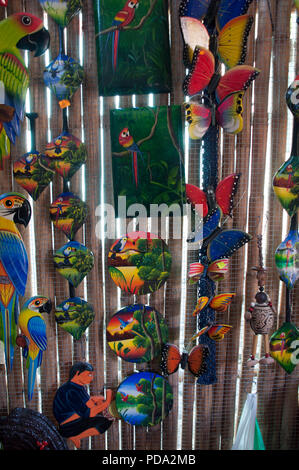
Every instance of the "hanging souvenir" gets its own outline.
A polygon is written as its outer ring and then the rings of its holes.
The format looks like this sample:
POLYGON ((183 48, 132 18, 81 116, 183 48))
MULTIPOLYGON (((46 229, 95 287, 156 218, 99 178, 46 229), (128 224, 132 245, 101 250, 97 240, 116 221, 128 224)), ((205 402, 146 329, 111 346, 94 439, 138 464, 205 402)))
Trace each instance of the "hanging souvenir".
POLYGON ((275 262, 280 278, 280 280, 284 282, 288 289, 292 289, 299 278, 299 240, 298 227, 297 214, 294 214, 291 221, 291 226, 288 234, 286 238, 277 248, 275 252, 275 262))
POLYGON ((16 224, 21 224, 27 226, 31 217, 31 207, 25 196, 14 192, 10 192, 0 195, 0 277, 1 281, 0 286, 0 299, 1 319, 0 338, 4 345, 5 358, 7 371, 11 370, 13 363, 17 332, 17 322, 19 310, 18 301, 20 296, 24 296, 27 282, 28 268, 28 258, 25 246, 16 224))
POLYGON ((236 294, 234 293, 226 293, 222 294, 219 294, 211 298, 204 296, 199 297, 197 304, 192 314, 194 316, 198 315, 205 307, 209 306, 214 310, 220 313, 222 313, 226 312, 233 298, 236 294))
POLYGON ((113 421, 103 416, 102 412, 110 406, 113 398, 113 391, 109 389, 106 390, 106 399, 103 395, 90 396, 85 388, 91 384, 94 378, 94 370, 91 364, 84 362, 77 362, 71 367, 68 381, 59 387, 55 395, 53 403, 53 413, 59 425, 58 430, 63 437, 70 440, 74 444, 76 448, 80 448, 82 439, 88 437, 101 435, 110 427, 113 421))
POLYGON ((265 447, 259 425, 256 417, 257 411, 257 397, 256 393, 248 393, 242 412, 233 446, 232 445, 232 450, 265 450, 265 447))
POLYGON ((48 32, 43 26, 42 20, 31 14, 26 12, 21 13, 16 13, 4 19, 0 23, 0 55, 1 59, 0 72, 1 79, 0 88, 0 169, 3 169, 3 160, 7 159, 10 155, 10 148, 11 144, 15 144, 16 137, 20 135, 21 127, 21 123, 24 117, 24 110, 26 94, 29 84, 29 74, 23 58, 20 51, 24 49, 35 52, 35 58, 41 55, 49 48, 50 37, 48 32))
POLYGON ((35 296, 25 302, 20 312, 18 324, 22 334, 17 336, 16 340, 17 344, 23 348, 23 355, 26 360, 26 367, 28 370, 28 379, 27 392, 28 400, 31 401, 33 396, 37 369, 41 366, 43 354, 47 347, 46 324, 44 320, 43 313, 50 313, 52 308, 52 303, 47 297, 35 296))
POLYGON ((22 451, 59 450, 69 450, 65 441, 57 430, 55 425, 44 415, 30 408, 14 408, 8 416, 0 416, 0 441, 3 445, 2 449, 6 451, 14 451, 18 450, 22 451))
POLYGON ((156 216, 150 213, 153 205, 166 205, 166 209, 173 204, 178 204, 182 208, 185 201, 185 194, 183 158, 183 136, 181 112, 181 106, 161 106, 150 108, 115 109, 110 111, 110 129, 112 156, 114 197, 116 212, 119 213, 119 196, 126 196, 126 212, 125 217, 135 216, 135 213, 129 214, 130 207, 134 204, 142 204, 146 210, 145 216, 156 216))
POLYGON ((69 133, 66 115, 64 115, 64 119, 63 132, 46 145, 44 153, 41 158, 41 163, 45 169, 47 169, 60 175, 65 181, 69 181, 72 177, 87 160, 87 149, 85 144, 77 137, 69 133))
POLYGON ((70 298, 64 301, 55 308, 55 319, 57 323, 62 329, 66 331, 72 335, 74 339, 79 340, 85 331, 90 325, 93 321, 95 317, 95 313, 92 305, 84 300, 78 297, 73 297, 75 298, 70 298))
POLYGON ((38 113, 27 113, 26 115, 30 122, 31 128, 31 150, 13 163, 13 172, 14 178, 20 186, 22 186, 30 195, 35 202, 38 199, 40 195, 53 179, 53 171, 47 171, 44 167, 40 165, 40 161, 43 155, 36 149, 35 130, 35 121, 38 117, 38 113))
POLYGON ((254 300, 251 304, 245 315, 245 319, 250 322, 250 327, 254 333, 251 356, 247 363, 247 365, 251 367, 258 363, 263 364, 270 364, 274 362, 273 358, 270 355, 269 336, 274 324, 274 315, 276 313, 269 296, 265 291, 265 287, 266 269, 263 262, 262 245, 262 237, 260 234, 257 239, 259 254, 259 266, 252 268, 253 270, 257 271, 257 277, 259 289, 254 300), (256 358, 256 354, 258 335, 263 335, 264 343, 265 356, 258 361, 256 358))
POLYGON ((188 364, 189 372, 196 377, 200 377, 207 369, 207 360, 209 356, 209 347, 204 344, 199 344, 193 347, 192 346, 193 341, 197 338, 207 334, 210 339, 214 341, 222 341, 224 337, 232 328, 230 325, 216 324, 211 324, 204 327, 189 340, 188 344, 184 348, 182 354, 176 345, 172 344, 167 344, 163 345, 162 352, 161 364, 160 366, 163 373, 166 376, 173 374, 178 370, 179 366, 184 370, 188 364))
POLYGON ((299 362, 299 353, 298 349, 299 343, 299 331, 293 323, 289 322, 284 322, 280 328, 274 333, 272 335, 270 339, 270 354, 280 365, 288 374, 291 374, 299 362))
POLYGON ((162 287, 169 277, 170 273, 172 259, 168 248, 166 244, 163 240, 152 234, 144 232, 132 232, 127 234, 113 243, 109 251, 108 258, 108 267, 110 275, 115 284, 127 293, 138 295, 143 295, 154 292, 162 287))
POLYGON ((39 0, 42 7, 45 11, 57 24, 63 28, 68 26, 68 25, 73 18, 75 16, 79 13, 81 9, 83 4, 82 0, 39 0))
POLYGON ((118 356, 126 361, 136 363, 149 362, 159 355, 161 351, 162 345, 168 341, 168 330, 167 325, 164 319, 154 308, 140 304, 135 304, 123 308, 114 315, 109 321, 106 334, 107 341, 112 351, 118 356))
POLYGON ((154 426, 162 422, 168 416, 173 404, 173 395, 171 387, 165 378, 159 374, 150 371, 144 372, 136 372, 129 376, 119 385, 116 395, 116 405, 119 414, 124 421, 134 426, 154 426))
POLYGON ((55 201, 51 204, 50 209, 50 217, 55 227, 60 230, 71 240, 73 239, 76 233, 85 222, 87 217, 88 211, 87 205, 80 198, 74 194, 70 192, 66 192, 59 195, 55 201))
POLYGON ((76 241, 70 241, 59 249, 55 251, 54 256, 54 263, 55 267, 62 276, 68 280, 74 287, 78 286, 89 272, 90 272, 94 265, 94 256, 92 252, 87 247, 76 241))
POLYGON ((166 3, 162 0, 116 0, 112 3, 108 0, 94 0, 96 44, 97 50, 99 95, 105 96, 156 93, 168 93, 171 89, 171 75, 168 24, 168 12, 166 3))

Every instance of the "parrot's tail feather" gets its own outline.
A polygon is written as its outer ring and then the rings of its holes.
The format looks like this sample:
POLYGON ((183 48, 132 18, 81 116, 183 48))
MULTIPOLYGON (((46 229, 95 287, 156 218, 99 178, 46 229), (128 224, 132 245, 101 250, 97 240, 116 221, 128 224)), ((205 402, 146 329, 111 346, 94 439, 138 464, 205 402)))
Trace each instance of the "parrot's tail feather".
POLYGON ((9 309, 6 308, 4 314, 4 349, 6 365, 7 371, 10 371, 12 369, 14 356, 14 346, 12 341, 11 326, 11 318, 9 309))
POLYGON ((117 67, 118 55, 119 36, 120 32, 121 31, 117 30, 113 33, 112 46, 112 65, 114 70, 116 70, 117 67))
POLYGON ((136 187, 137 188, 138 186, 138 156, 137 152, 133 152, 133 171, 134 179, 136 187))
POLYGON ((29 360, 28 381, 28 390, 27 394, 28 396, 28 400, 31 401, 33 396, 35 384, 37 367, 38 368, 41 364, 42 360, 42 351, 40 351, 35 359, 33 361, 30 357, 29 360))

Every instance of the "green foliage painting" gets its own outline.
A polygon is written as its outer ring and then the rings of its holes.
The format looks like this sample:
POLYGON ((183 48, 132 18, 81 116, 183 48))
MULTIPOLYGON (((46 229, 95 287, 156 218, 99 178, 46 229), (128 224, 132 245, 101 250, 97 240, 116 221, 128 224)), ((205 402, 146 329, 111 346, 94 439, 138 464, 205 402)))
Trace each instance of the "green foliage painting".
POLYGON ((181 208, 185 201, 185 182, 183 162, 183 148, 182 111, 180 106, 161 106, 152 108, 148 107, 112 110, 110 114, 110 124, 114 194, 116 214, 118 211, 118 196, 126 196, 126 207, 136 203, 144 205, 149 217, 151 204, 171 206, 173 204, 179 204, 181 208))
POLYGON ((96 44, 97 48, 99 95, 105 96, 152 93, 166 93, 171 90, 170 53, 168 27, 167 0, 113 0, 94 0, 96 44))

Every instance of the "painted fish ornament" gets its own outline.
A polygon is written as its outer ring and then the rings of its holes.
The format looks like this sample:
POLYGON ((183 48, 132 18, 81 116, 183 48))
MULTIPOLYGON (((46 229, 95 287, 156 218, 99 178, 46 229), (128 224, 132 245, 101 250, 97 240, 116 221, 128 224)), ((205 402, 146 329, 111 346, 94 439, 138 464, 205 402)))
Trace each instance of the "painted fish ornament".
POLYGON ((34 52, 35 58, 41 55, 49 48, 50 36, 48 32, 44 27, 42 20, 31 14, 23 12, 24 13, 16 13, 4 19, 0 23, 0 169, 3 169, 3 161, 9 157, 10 153, 10 145, 15 143, 16 137, 20 135, 22 122, 24 117, 25 98, 29 84, 29 76, 27 68, 21 54, 21 50, 24 49, 34 52))
POLYGON ((42 7, 45 11, 57 24, 63 28, 68 26, 72 19, 79 13, 82 8, 83 4, 83 0, 39 0, 42 7))
POLYGON ((73 240, 76 233, 86 221, 88 210, 86 203, 81 200, 78 196, 70 192, 66 192, 59 195, 55 201, 50 205, 50 217, 55 227, 63 232, 69 239, 69 240, 73 240))
POLYGON ((84 78, 84 69, 78 62, 61 52, 59 54, 46 68, 43 75, 45 84, 57 98, 61 109, 68 107, 71 99, 82 83, 84 78))
POLYGON ((28 192, 34 201, 38 199, 40 195, 48 186, 53 179, 53 172, 47 170, 40 165, 40 159, 42 154, 36 149, 35 140, 35 120, 39 115, 35 113, 28 113, 26 115, 31 124, 31 137, 32 141, 31 150, 20 158, 14 161, 13 168, 13 173, 15 181, 28 192))
POLYGON ((95 317, 95 313, 92 305, 84 300, 78 297, 74 297, 68 299, 64 301, 55 308, 55 320, 60 327, 67 332, 72 335, 74 339, 79 340, 85 331, 90 325, 93 321, 95 317))
POLYGON ((28 268, 28 258, 25 246, 16 224, 21 224, 27 226, 31 217, 31 207, 25 196, 15 192, 11 192, 0 195, 0 307, 1 311, 0 322, 0 338, 4 345, 4 351, 7 371, 12 370, 14 355, 14 350, 16 343, 18 318, 19 312, 19 296, 24 297, 27 282, 28 268))
POLYGON ((52 304, 49 298, 42 296, 34 296, 25 302, 21 309, 18 324, 22 334, 21 338, 17 338, 17 342, 23 339, 23 355, 26 359, 26 367, 28 370, 28 383, 27 390, 28 400, 31 401, 33 396, 37 369, 41 366, 43 354, 47 347, 46 323, 43 317, 43 313, 50 313, 52 308, 52 304))
POLYGON ((65 278, 75 287, 77 287, 91 270, 94 265, 94 256, 91 250, 82 244, 76 241, 71 241, 55 251, 53 258, 55 267, 61 275, 65 278))

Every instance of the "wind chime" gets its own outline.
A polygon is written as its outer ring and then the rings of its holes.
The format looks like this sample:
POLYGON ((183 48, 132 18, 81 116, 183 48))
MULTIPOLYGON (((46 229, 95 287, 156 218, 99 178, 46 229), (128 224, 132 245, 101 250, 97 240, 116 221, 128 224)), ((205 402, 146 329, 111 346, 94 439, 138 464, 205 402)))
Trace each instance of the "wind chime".
MULTIPOLYGON (((190 99, 186 106, 186 118, 189 124, 189 134, 191 139, 201 139, 202 153, 203 189, 190 185, 186 185, 187 200, 194 206, 201 205, 203 210, 202 216, 203 222, 189 242, 201 242, 199 253, 199 262, 190 266, 189 277, 197 283, 199 301, 196 311, 200 312, 199 319, 199 330, 213 326, 219 327, 219 340, 230 329, 229 325, 215 325, 215 309, 213 305, 216 289, 215 281, 221 280, 227 271, 229 258, 240 248, 251 239, 250 235, 242 230, 227 230, 223 228, 224 216, 231 216, 237 185, 240 174, 231 174, 218 184, 218 143, 220 125, 226 133, 235 134, 241 132, 243 125, 242 110, 242 99, 246 90, 259 73, 256 68, 243 64, 245 60, 247 39, 253 20, 251 16, 246 14, 250 1, 224 2, 211 1, 206 4, 193 0, 182 0, 180 7, 180 21, 184 44, 184 64, 188 72, 183 84, 184 94, 190 99), (221 64, 225 64, 226 72, 221 74, 221 64)), ((216 365, 215 360, 216 348, 214 335, 204 334, 200 336, 200 343, 208 346, 207 367, 197 380, 198 384, 211 384, 216 382, 216 365)), ((233 294, 223 294, 229 303, 233 294)))
POLYGON ((40 4, 58 26, 59 32, 59 54, 46 68, 44 72, 44 83, 50 89, 57 99, 62 113, 62 133, 45 145, 45 151, 41 158, 41 165, 47 170, 63 178, 63 192, 57 196, 50 206, 50 218, 55 228, 63 232, 70 241, 54 252, 54 264, 60 274, 68 280, 70 297, 55 307, 55 320, 60 327, 72 335, 75 340, 80 340, 85 331, 94 319, 95 315, 92 305, 81 298, 76 296, 75 289, 82 281, 94 265, 94 259, 92 251, 74 239, 75 235, 85 222, 88 214, 88 208, 85 202, 70 190, 71 178, 87 160, 87 150, 85 145, 80 139, 69 132, 68 117, 68 111, 71 104, 71 99, 82 83, 84 76, 83 67, 76 61, 66 54, 64 35, 65 30, 74 16, 78 14, 82 6, 82 2, 63 2, 55 1, 50 4, 46 1, 40 0, 40 4))
POLYGON ((292 323, 292 294, 296 283, 299 277, 299 245, 298 222, 299 194, 298 189, 299 167, 299 102, 298 98, 299 76, 293 82, 289 87, 286 94, 286 99, 287 105, 293 115, 293 133, 291 154, 288 160, 282 164, 274 176, 273 181, 273 187, 275 194, 282 206, 287 212, 291 219, 289 231, 285 239, 277 248, 275 254, 275 263, 279 273, 280 279, 285 285, 286 291, 286 308, 285 321, 277 331, 270 337, 270 354, 284 369, 287 373, 291 373, 297 365, 296 349, 298 348, 299 335, 299 331, 296 326, 292 323))

